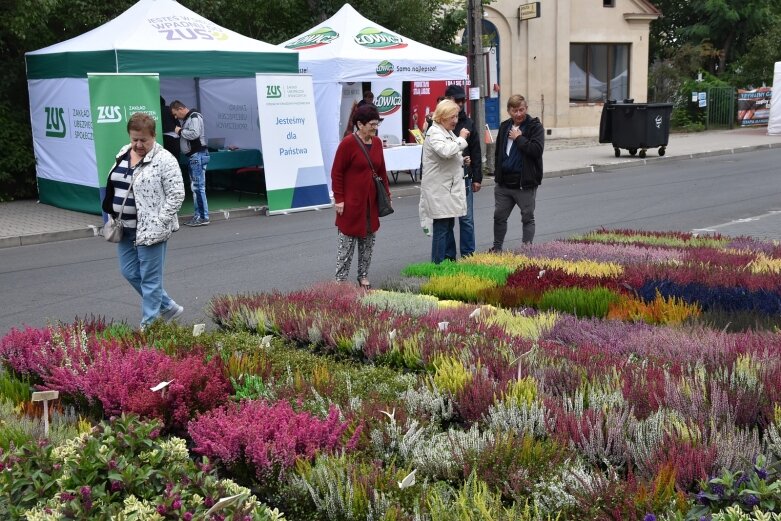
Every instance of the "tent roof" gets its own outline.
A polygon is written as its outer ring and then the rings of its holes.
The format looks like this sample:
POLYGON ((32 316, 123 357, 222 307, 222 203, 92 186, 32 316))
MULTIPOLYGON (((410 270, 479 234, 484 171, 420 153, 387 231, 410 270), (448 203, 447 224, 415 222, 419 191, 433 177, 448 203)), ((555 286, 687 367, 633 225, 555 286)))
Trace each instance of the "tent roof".
POLYGON ((297 53, 241 35, 220 26, 172 0, 140 0, 126 11, 107 23, 75 38, 26 54, 28 78, 85 77, 87 72, 155 72, 170 76, 219 76, 226 77, 253 76, 257 72, 298 72, 297 53))
POLYGON ((364 17, 349 4, 345 5, 330 18, 306 32, 283 43, 279 47, 299 51, 300 72, 312 74, 314 82, 333 81, 369 81, 388 76, 404 81, 437 80, 467 80, 467 61, 465 57, 439 50, 404 37, 379 25, 364 17))

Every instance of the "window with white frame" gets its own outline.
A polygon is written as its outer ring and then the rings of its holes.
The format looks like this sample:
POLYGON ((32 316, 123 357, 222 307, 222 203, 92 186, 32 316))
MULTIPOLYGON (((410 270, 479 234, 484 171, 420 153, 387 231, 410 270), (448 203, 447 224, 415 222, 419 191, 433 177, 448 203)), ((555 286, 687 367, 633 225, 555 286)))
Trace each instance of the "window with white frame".
POLYGON ((629 64, 630 44, 607 44, 573 43, 570 47, 570 102, 598 102, 612 99, 620 101, 629 97, 629 64))

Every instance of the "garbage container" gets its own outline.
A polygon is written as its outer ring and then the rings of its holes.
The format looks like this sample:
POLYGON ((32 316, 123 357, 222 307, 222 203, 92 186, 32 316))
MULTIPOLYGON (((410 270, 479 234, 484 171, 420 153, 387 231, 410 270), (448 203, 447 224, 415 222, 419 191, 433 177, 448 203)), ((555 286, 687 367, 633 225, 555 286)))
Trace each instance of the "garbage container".
POLYGON ((670 119, 673 105, 669 103, 606 103, 603 109, 603 116, 607 118, 611 136, 610 135, 616 157, 620 157, 620 149, 627 149, 632 157, 639 152, 640 157, 645 157, 647 149, 659 147, 658 152, 659 156, 664 156, 669 139, 670 119))

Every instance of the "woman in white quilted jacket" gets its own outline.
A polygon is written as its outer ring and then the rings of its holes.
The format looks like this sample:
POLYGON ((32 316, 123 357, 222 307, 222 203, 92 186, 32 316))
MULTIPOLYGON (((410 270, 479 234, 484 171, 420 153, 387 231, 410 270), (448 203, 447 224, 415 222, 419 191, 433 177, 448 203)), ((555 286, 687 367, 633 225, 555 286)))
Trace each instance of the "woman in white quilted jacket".
POLYGON ((127 125, 130 143, 122 148, 117 155, 115 164, 108 176, 106 191, 102 206, 104 212, 122 220, 124 229, 123 236, 117 247, 121 273, 141 297, 141 330, 158 318, 169 321, 179 317, 183 312, 183 308, 170 298, 163 287, 163 274, 167 243, 172 233, 179 228, 178 213, 185 196, 181 171, 177 159, 155 141, 155 120, 147 114, 135 113, 130 118, 127 125))

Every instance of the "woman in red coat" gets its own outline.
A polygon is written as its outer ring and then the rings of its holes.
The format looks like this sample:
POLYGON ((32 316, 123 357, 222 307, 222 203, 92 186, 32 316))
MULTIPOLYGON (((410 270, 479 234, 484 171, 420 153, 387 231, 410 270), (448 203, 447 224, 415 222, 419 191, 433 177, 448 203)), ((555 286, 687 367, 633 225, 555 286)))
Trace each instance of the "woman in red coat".
POLYGON ((390 193, 381 140, 376 135, 380 120, 376 106, 366 104, 356 109, 353 120, 357 128, 356 132, 345 137, 340 144, 336 152, 331 174, 336 213, 336 225, 338 229, 338 246, 336 272, 336 280, 341 282, 347 279, 356 243, 358 247, 358 284, 365 289, 370 289, 368 274, 376 232, 380 226, 377 204, 377 195, 373 175, 373 170, 382 181, 390 198, 390 193), (372 160, 370 166, 367 156, 372 160))

